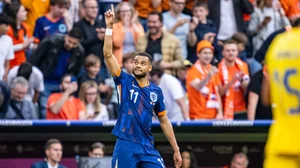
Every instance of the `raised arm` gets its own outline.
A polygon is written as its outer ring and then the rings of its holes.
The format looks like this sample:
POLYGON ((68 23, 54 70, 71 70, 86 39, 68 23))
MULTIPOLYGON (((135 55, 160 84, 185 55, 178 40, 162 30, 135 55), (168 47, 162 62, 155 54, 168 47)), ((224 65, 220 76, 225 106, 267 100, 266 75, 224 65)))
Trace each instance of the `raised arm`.
POLYGON ((106 29, 104 41, 104 47, 103 52, 107 67, 109 70, 112 76, 119 76, 121 71, 120 67, 114 55, 113 54, 112 34, 112 32, 115 14, 114 16, 114 9, 113 5, 111 5, 111 9, 106 12, 105 13, 105 19, 107 28, 106 29))

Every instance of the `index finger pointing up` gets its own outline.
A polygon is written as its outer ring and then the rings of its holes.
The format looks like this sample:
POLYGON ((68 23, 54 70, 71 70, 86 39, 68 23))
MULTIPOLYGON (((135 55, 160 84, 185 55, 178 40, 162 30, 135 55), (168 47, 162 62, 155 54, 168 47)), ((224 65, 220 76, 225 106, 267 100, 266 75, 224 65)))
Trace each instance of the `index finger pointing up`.
POLYGON ((111 5, 111 10, 114 15, 114 7, 112 3, 111 5))

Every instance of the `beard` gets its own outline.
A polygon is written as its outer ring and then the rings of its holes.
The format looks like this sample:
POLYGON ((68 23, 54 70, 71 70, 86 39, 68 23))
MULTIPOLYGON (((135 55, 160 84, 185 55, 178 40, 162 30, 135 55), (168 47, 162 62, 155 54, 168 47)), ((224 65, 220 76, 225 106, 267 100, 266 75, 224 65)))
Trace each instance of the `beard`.
POLYGON ((147 76, 147 72, 144 72, 140 74, 136 74, 134 70, 133 73, 133 75, 136 77, 134 78, 141 79, 147 76))

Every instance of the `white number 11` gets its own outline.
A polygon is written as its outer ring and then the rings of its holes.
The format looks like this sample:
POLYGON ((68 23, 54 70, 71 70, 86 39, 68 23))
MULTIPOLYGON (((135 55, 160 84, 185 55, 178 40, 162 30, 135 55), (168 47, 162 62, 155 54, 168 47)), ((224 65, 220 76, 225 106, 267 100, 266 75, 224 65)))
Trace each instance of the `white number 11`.
POLYGON ((134 90, 132 89, 129 91, 131 92, 130 99, 133 100, 133 93, 135 95, 134 100, 134 102, 135 104, 139 93, 138 92, 134 92, 134 90))

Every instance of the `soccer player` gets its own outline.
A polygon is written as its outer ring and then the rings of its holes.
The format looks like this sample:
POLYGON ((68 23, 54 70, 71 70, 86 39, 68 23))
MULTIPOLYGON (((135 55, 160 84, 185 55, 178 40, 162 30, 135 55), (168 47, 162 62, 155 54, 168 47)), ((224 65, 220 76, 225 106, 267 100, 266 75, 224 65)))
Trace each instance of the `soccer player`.
POLYGON ((262 98, 263 104, 268 105, 272 104, 273 109, 273 117, 275 121, 271 126, 266 147, 266 158, 264 164, 264 168, 300 168, 300 134, 299 130, 300 124, 300 50, 299 46, 300 42, 299 35, 300 37, 300 28, 295 28, 277 36, 271 45, 267 53, 266 60, 266 64, 268 73, 268 77, 263 81, 262 98))
POLYGON ((114 20, 114 10, 112 5, 112 9, 107 11, 105 14, 105 18, 107 27, 105 35, 104 46, 104 55, 107 66, 114 79, 116 85, 121 85, 121 104, 119 112, 118 120, 112 132, 117 137, 117 141, 114 150, 112 162, 112 168, 120 167, 133 168, 139 167, 146 168, 164 168, 165 166, 163 160, 158 151, 154 147, 154 140, 151 129, 153 110, 158 117, 162 130, 169 141, 174 151, 173 159, 176 168, 180 168, 182 160, 173 130, 172 126, 169 121, 166 114, 162 91, 159 87, 148 81, 148 74, 151 70, 152 57, 148 54, 144 52, 137 54, 134 59, 134 65, 133 72, 134 76, 128 74, 121 70, 115 57, 112 53, 112 31, 114 20))

